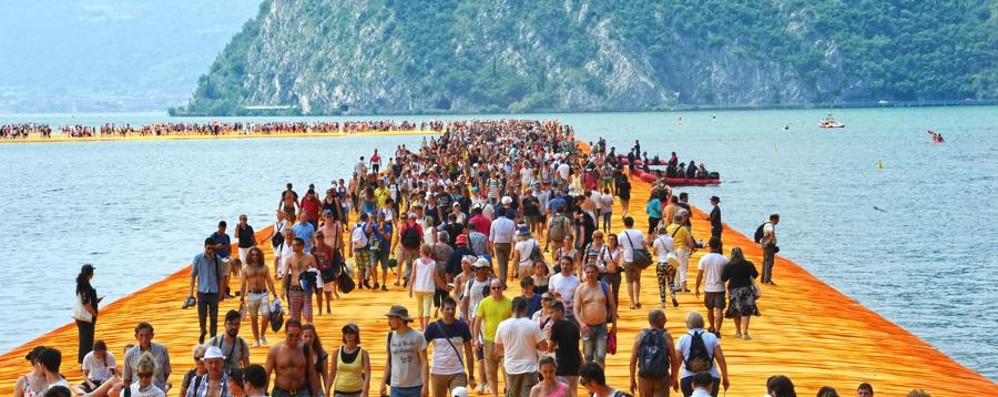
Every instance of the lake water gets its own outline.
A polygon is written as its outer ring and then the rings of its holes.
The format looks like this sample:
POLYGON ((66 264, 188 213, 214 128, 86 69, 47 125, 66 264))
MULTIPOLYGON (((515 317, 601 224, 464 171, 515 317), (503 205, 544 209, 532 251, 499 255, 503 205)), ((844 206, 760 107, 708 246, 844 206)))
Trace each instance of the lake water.
MULTIPOLYGON (((718 187, 686 188, 696 206, 707 208, 710 195, 721 196, 725 221, 747 235, 771 213, 780 213, 781 253, 840 290, 907 329, 974 370, 998 381, 998 257, 998 211, 990 202, 998 196, 998 107, 850 109, 835 112, 847 129, 822 130, 815 127, 824 110, 791 110, 533 115, 529 118, 556 118, 574 126, 582 140, 606 136, 611 144, 625 152, 637 138, 648 153, 678 152, 683 161, 696 160, 721 173, 724 183, 718 187), (943 133, 949 142, 943 145, 928 144, 927 128, 943 133)), ((112 301, 166 276, 188 263, 221 218, 233 225, 239 213, 248 213, 250 223, 260 228, 271 222, 283 184, 293 182, 301 193, 309 182, 325 188, 331 179, 347 177, 355 160, 377 148, 389 154, 397 144, 419 145, 420 136, 308 139, 122 142, 85 142, 0 145, 2 202, 0 232, 8 246, 8 271, 3 273, 0 300, 9 308, 4 320, 19 327, 0 334, 0 350, 6 351, 69 320, 74 278, 83 262, 97 265, 96 287, 112 301)), ((140 124, 168 120, 163 114, 114 114, 110 115, 0 115, 0 122, 42 121, 54 124, 121 122, 140 124)), ((429 117, 393 117, 420 121, 429 117)), ((206 122, 216 119, 179 119, 206 122)))

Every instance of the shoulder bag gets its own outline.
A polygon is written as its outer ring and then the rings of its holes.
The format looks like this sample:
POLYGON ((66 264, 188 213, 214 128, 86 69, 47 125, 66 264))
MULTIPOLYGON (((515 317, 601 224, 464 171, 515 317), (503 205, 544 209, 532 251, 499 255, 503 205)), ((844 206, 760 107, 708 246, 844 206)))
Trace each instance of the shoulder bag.
POLYGON ((625 231, 624 233, 627 237, 628 241, 631 246, 633 252, 632 259, 632 263, 641 269, 645 269, 653 263, 653 260, 648 250, 644 248, 640 248, 634 244, 632 239, 629 234, 625 231))

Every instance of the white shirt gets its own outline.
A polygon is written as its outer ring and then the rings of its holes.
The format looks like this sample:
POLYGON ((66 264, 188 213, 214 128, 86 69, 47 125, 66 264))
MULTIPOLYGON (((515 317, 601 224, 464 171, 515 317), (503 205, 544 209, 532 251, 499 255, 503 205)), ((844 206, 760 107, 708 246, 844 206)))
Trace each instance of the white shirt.
POLYGON ((610 194, 605 194, 601 196, 602 208, 608 209, 612 209, 612 206, 614 202, 614 197, 610 194))
POLYGON ((82 365, 82 369, 85 371, 90 371, 88 378, 96 381, 103 381, 112 377, 110 369, 115 368, 116 366, 116 362, 112 354, 108 352, 105 352, 103 361, 97 360, 92 351, 85 355, 82 365))
POLYGON ((633 263, 633 257, 634 253, 633 250, 642 248, 644 240, 644 236, 641 231, 634 229, 626 229, 618 234, 618 241, 623 250, 623 263, 633 263))
POLYGON ((512 243, 516 227, 516 223, 503 215, 492 222, 489 236, 492 243, 512 243))
POLYGON ((775 232, 775 226, 771 222, 767 222, 763 227, 763 236, 760 241, 761 246, 766 246, 771 242, 772 245, 776 245, 777 243, 775 232))
POLYGON ((433 272, 436 268, 436 262, 431 259, 421 257, 414 261, 415 271, 415 280, 412 280, 413 284, 412 287, 414 292, 434 292, 436 284, 433 276, 433 272))
POLYGON ((565 307, 565 312, 567 316, 571 315, 568 313, 573 313, 574 293, 581 281, 577 275, 571 274, 568 276, 564 276, 561 272, 550 277, 549 282, 549 289, 552 290, 557 291, 561 296, 562 301, 565 307))
POLYGON ((532 252, 534 245, 539 247, 539 243, 534 238, 529 238, 529 239, 517 242, 514 248, 519 252, 519 266, 522 267, 527 266, 531 266, 532 262, 530 258, 531 250, 532 252))
POLYGON ((548 204, 550 200, 551 195, 549 190, 541 190, 533 195, 537 198, 540 205, 540 213, 546 215, 548 210, 547 211, 548 204))
POLYGON ((674 246, 674 242, 672 238, 666 234, 657 236, 653 242, 653 246, 656 250, 657 255, 659 264, 667 262, 668 254, 672 251, 674 246))
MULTIPOLYGON (((693 332, 702 333, 702 339, 707 350, 715 360, 714 364, 709 371, 712 377, 716 378, 720 378, 718 367, 714 353, 715 347, 719 345, 719 341, 713 333, 707 332, 703 328, 690 329, 686 334, 682 335, 676 343, 675 349, 679 352, 684 361, 688 356, 690 352, 690 346, 693 332)), ((685 378, 694 375, 695 373, 687 370, 686 365, 682 363, 681 367, 680 378, 685 378)))
POLYGON ((538 369, 539 352, 536 345, 545 339, 542 331, 536 323, 525 317, 513 318, 502 321, 498 326, 494 343, 503 344, 504 350, 503 366, 507 373, 512 375, 530 373, 536 373, 538 369))
POLYGON ((725 286, 721 278, 721 274, 724 267, 728 262, 728 259, 722 255, 717 253, 710 253, 703 256, 698 263, 697 270, 704 272, 704 292, 725 292, 725 286))
POLYGON ((561 180, 567 181, 569 179, 570 167, 567 163, 562 163, 557 167, 557 171, 561 180))

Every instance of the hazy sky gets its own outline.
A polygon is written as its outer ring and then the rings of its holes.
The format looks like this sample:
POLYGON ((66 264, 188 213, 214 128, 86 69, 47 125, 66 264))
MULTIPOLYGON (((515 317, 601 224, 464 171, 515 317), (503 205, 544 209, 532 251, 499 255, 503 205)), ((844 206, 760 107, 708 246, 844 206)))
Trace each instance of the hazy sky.
POLYGON ((184 97, 192 91, 199 76, 204 73, 227 42, 247 20, 255 16, 259 6, 259 0, 0 0, 0 87, 0 98, 60 96, 76 97, 113 96, 159 96, 184 97))

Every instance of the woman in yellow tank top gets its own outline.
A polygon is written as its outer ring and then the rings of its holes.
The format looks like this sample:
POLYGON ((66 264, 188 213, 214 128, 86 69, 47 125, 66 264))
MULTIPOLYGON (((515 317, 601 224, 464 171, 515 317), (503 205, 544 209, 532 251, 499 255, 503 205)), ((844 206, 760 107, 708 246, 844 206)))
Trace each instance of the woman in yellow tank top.
POLYGON ((369 390, 371 369, 369 356, 367 351, 360 348, 360 329, 355 323, 349 323, 342 328, 343 339, 344 345, 335 351, 328 379, 333 380, 326 387, 326 396, 335 397, 358 397, 367 396, 369 390))

